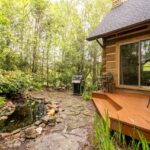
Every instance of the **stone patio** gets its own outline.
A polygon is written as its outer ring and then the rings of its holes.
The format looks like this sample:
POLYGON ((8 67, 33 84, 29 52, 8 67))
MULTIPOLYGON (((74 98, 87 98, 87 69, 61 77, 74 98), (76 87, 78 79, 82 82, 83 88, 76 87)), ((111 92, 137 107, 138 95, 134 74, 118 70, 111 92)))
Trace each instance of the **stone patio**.
POLYGON ((44 131, 42 135, 35 139, 26 141, 20 145, 20 142, 18 145, 16 144, 9 146, 8 144, 8 148, 11 150, 64 150, 91 150, 92 148, 89 142, 89 135, 93 130, 93 123, 95 115, 95 108, 92 102, 93 101, 86 101, 81 98, 83 97, 77 96, 73 96, 72 93, 68 92, 62 92, 34 91, 36 92, 32 92, 32 96, 40 97, 44 97, 49 101, 50 101, 59 105, 59 110, 57 114, 56 115, 57 124, 55 126, 51 127, 47 127, 43 129, 44 131))

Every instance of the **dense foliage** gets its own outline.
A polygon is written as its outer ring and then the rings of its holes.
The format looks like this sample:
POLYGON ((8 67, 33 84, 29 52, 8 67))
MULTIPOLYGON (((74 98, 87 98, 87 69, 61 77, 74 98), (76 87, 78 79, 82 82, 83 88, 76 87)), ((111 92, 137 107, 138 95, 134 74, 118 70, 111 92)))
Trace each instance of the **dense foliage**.
MULTIPOLYGON (((43 84, 49 86, 58 86, 63 84, 67 85, 71 83, 71 78, 73 74, 79 74, 83 75, 85 81, 89 79, 91 83, 88 85, 97 84, 97 79, 100 74, 101 68, 101 51, 99 45, 95 42, 87 42, 86 39, 91 31, 96 27, 98 23, 105 15, 111 7, 111 0, 55 0, 51 1, 47 0, 1 0, 0 3, 0 68, 4 70, 11 71, 20 70, 33 76, 37 83, 43 84)), ((8 91, 15 92, 20 85, 16 85, 10 84, 9 90, 1 86, 1 91, 7 93, 8 91)), ((3 82, 1 84, 6 85, 3 82)), ((14 82, 13 80, 8 82, 14 82)))
POLYGON ((26 90, 31 87, 32 79, 30 75, 26 75, 26 74, 20 71, 5 71, 1 70, 0 73, 0 94, 13 95, 22 93, 26 90))

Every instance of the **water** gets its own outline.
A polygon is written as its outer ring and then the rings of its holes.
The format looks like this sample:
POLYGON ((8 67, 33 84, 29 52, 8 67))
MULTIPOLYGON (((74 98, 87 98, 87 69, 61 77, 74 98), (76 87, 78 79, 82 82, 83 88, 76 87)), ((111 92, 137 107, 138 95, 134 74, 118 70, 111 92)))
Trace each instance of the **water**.
POLYGON ((9 116, 7 120, 3 121, 0 121, 0 132, 11 132, 17 129, 22 128, 26 126, 30 125, 41 118, 44 114, 45 116, 45 108, 44 103, 40 103, 35 101, 29 100, 22 106, 17 106, 16 109, 13 114, 9 116))

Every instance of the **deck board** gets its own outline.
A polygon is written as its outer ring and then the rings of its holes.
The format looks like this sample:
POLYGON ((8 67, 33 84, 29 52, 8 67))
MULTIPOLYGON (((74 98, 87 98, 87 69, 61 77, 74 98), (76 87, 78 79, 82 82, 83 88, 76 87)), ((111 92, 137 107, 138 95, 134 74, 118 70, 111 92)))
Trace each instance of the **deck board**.
POLYGON ((117 121, 119 118, 119 121, 130 128, 135 128, 139 130, 139 131, 146 132, 146 136, 149 142, 150 142, 150 105, 148 109, 147 106, 149 100, 149 96, 141 94, 119 92, 115 93, 108 93, 97 92, 93 93, 93 100, 98 110, 104 119, 106 114, 105 112, 108 111, 110 121, 110 123, 112 118, 113 122, 115 120, 117 121))

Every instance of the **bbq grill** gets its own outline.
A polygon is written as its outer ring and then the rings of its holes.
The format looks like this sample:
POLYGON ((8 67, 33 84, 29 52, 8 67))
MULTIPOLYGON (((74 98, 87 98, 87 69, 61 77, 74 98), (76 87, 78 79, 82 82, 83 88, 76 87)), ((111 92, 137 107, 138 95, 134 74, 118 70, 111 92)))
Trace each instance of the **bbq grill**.
POLYGON ((84 89, 83 82, 83 76, 81 75, 74 75, 72 78, 73 92, 73 94, 77 95, 81 95, 83 92, 83 87, 84 89))

